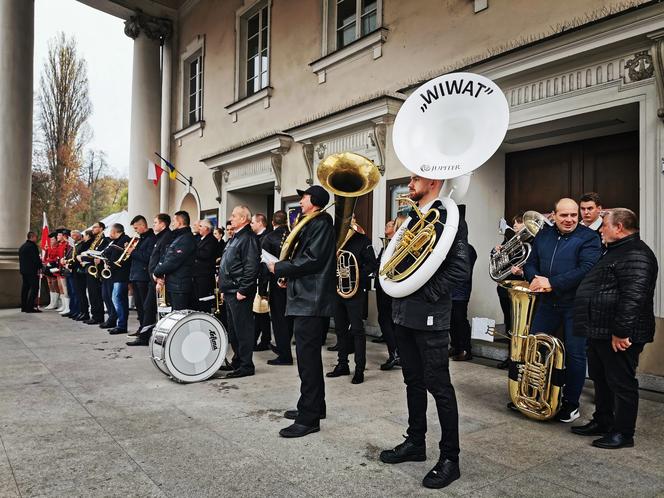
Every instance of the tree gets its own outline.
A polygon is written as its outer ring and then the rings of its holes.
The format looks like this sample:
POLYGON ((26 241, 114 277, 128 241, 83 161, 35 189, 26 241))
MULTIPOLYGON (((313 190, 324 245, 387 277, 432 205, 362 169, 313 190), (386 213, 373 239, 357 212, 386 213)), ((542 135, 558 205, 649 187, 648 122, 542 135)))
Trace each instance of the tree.
POLYGON ((66 37, 62 32, 50 41, 48 54, 42 69, 37 105, 38 114, 37 119, 39 131, 41 155, 36 168, 48 174, 48 187, 46 191, 51 193, 51 199, 41 199, 52 225, 66 225, 74 215, 73 209, 80 201, 82 183, 80 177, 82 151, 90 136, 87 121, 92 111, 88 90, 87 66, 85 60, 79 57, 75 39, 66 37))

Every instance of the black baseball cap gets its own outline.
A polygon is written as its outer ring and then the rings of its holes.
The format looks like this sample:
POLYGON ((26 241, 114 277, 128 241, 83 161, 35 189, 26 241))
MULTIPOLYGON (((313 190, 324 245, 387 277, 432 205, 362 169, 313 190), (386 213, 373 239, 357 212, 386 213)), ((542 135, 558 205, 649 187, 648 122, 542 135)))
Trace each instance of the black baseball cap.
POLYGON ((330 197, 328 192, 322 187, 318 185, 314 185, 304 190, 296 189, 297 194, 302 197, 308 193, 311 197, 311 202, 316 206, 323 208, 328 204, 330 197))

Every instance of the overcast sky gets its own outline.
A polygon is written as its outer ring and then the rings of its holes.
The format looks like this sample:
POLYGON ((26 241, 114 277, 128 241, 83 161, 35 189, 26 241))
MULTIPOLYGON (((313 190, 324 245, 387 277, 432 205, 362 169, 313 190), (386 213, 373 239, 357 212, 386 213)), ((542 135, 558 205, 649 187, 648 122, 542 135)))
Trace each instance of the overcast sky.
POLYGON ((76 39, 79 53, 87 62, 90 98, 93 106, 93 112, 89 123, 94 136, 88 147, 105 151, 110 165, 121 176, 128 176, 130 111, 131 97, 131 82, 133 41, 123 33, 124 21, 82 4, 75 0, 35 0, 35 53, 34 82, 35 96, 38 91, 41 68, 48 52, 48 42, 60 31, 76 39))

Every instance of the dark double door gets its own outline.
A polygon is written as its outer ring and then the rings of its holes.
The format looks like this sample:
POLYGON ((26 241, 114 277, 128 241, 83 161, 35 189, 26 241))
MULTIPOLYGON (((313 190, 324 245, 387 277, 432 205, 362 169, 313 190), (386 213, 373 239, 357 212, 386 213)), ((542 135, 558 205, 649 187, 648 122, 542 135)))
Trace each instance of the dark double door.
POLYGON ((534 210, 544 213, 550 212, 556 200, 563 197, 570 197, 577 200, 583 193, 593 191, 599 193, 605 208, 616 207, 625 207, 639 213, 639 137, 638 132, 625 133, 507 154, 506 159, 506 216, 508 220, 528 210, 534 210))

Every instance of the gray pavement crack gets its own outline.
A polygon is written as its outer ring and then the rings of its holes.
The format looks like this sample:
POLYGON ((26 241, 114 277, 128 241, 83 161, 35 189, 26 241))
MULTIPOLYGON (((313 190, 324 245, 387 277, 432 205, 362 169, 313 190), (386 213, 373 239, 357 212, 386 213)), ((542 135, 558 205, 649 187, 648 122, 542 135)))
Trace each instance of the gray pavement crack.
POLYGON ((3 439, 2 438, 1 433, 0 436, 0 444, 2 445, 3 451, 8 463, 16 489, 17 492, 20 498, 22 496, 15 474, 14 469, 8 454, 7 454, 3 439))

